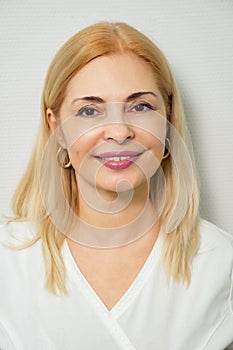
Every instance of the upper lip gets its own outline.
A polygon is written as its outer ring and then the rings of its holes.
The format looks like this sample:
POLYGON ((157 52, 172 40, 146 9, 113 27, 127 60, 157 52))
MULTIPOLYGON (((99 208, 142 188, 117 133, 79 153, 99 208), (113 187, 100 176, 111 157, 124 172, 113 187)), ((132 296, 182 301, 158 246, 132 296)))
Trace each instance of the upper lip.
POLYGON ((99 158, 122 157, 128 156, 132 157, 139 156, 145 151, 137 152, 133 151, 129 151, 125 150, 127 151, 108 152, 100 153, 101 154, 94 155, 94 157, 99 158))

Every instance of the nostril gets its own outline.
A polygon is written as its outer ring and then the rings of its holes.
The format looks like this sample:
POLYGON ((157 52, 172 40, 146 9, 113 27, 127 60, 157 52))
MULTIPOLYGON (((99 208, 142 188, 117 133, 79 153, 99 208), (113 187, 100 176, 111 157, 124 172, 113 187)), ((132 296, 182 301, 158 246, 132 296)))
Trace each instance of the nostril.
POLYGON ((119 138, 121 137, 117 138, 116 137, 112 138, 114 137, 109 137, 108 139, 109 141, 113 141, 119 144, 122 144, 126 142, 126 141, 131 139, 131 136, 124 138, 119 138))
POLYGON ((105 129, 104 134, 105 140, 114 141, 120 144, 124 143, 125 141, 133 139, 134 135, 134 132, 132 128, 125 124, 121 124, 119 125, 109 126, 105 129))

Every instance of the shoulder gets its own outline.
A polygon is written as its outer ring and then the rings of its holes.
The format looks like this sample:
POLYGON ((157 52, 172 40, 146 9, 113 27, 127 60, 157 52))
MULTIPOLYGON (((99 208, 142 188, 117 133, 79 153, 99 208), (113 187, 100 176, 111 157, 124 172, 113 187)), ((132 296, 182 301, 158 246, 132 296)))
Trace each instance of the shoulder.
POLYGON ((200 234, 200 246, 197 254, 193 261, 193 272, 196 288, 199 293, 199 298, 204 298, 206 303, 212 308, 210 312, 215 312, 215 316, 218 321, 218 328, 216 328, 216 334, 213 333, 213 339, 222 332, 226 332, 228 326, 230 335, 233 319, 233 236, 215 225, 203 219, 200 222, 199 230, 200 234))
POLYGON ((32 243, 36 232, 34 225, 28 222, 12 222, 8 223, 0 224, 0 279, 2 284, 6 286, 6 288, 10 287, 13 278, 16 284, 19 286, 24 282, 28 280, 29 276, 32 276, 39 271, 42 263, 41 245, 40 241, 32 243))
MULTIPOLYGON (((33 239, 35 236, 35 230, 32 224, 28 222, 12 222, 10 223, 0 225, 0 279, 2 288, 0 288, 0 313, 2 318, 9 314, 9 310, 13 310, 12 313, 17 312, 17 303, 20 299, 21 304, 25 305, 29 302, 30 296, 35 294, 37 290, 41 290, 44 285, 44 281, 45 271, 43 261, 43 257, 41 249, 41 244, 40 239, 33 244, 33 239), (17 297, 16 299, 14 291, 17 291, 17 297)), ((1 326, 0 328, 0 338, 1 336, 1 326)))
POLYGON ((228 268, 228 274, 232 274, 233 258, 233 236, 221 229, 215 225, 207 221, 202 219, 200 222, 199 230, 200 236, 200 244, 199 249, 196 256, 205 261, 206 266, 211 266, 216 268, 220 273, 221 269, 227 271, 228 268))
POLYGON ((229 234, 215 225, 203 219, 200 222, 199 230, 200 234, 200 246, 197 254, 193 261, 193 273, 199 284, 205 285, 205 289, 211 289, 211 293, 215 293, 216 301, 222 295, 227 297, 227 303, 230 307, 231 313, 233 312, 233 243, 233 236, 229 234))
POLYGON ((17 262, 22 261, 35 255, 38 250, 40 243, 36 241, 34 244, 30 244, 35 236, 37 231, 36 226, 29 222, 11 222, 7 223, 0 223, 0 260, 1 270, 3 265, 6 267, 7 265, 17 261, 17 262))
POLYGON ((26 221, 18 222, 13 221, 9 222, 4 222, 0 223, 0 246, 7 244, 15 244, 17 245, 22 244, 28 241, 33 239, 36 233, 36 225, 26 221))
POLYGON ((233 235, 231 235, 207 220, 201 219, 199 227, 200 237, 200 244, 199 253, 203 253, 209 251, 218 251, 222 253, 220 254, 226 253, 230 255, 233 259, 233 235))

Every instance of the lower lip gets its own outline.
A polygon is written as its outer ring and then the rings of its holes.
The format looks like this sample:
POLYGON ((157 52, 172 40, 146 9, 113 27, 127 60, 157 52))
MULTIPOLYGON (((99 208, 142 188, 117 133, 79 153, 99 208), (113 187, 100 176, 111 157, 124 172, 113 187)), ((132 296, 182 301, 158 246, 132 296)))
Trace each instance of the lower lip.
POLYGON ((120 170, 128 168, 130 166, 135 163, 139 156, 136 156, 129 159, 127 159, 120 161, 114 161, 110 160, 98 159, 103 165, 111 169, 116 170, 120 170))

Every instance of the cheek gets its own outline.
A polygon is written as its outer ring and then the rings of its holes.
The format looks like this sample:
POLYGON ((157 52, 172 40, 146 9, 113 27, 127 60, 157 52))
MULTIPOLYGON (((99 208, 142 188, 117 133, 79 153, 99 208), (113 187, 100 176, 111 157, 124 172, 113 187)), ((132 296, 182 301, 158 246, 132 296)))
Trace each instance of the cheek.
POLYGON ((70 160, 74 169, 77 170, 79 168, 81 161, 81 160, 83 157, 82 152, 80 152, 80 147, 79 142, 77 142, 70 148, 68 152, 70 160))
POLYGON ((151 141, 151 145, 150 143, 152 153, 154 154, 159 161, 161 161, 161 159, 164 153, 164 147, 165 147, 163 142, 162 142, 158 139, 154 137, 153 137, 151 141))
POLYGON ((96 145, 97 143, 97 137, 98 136, 93 133, 89 133, 87 134, 82 136, 75 142, 73 144, 70 148, 68 152, 73 168, 77 171, 79 171, 81 165, 83 166, 86 162, 86 161, 90 159, 91 152, 96 145))
POLYGON ((138 143, 141 143, 147 151, 144 154, 137 162, 138 165, 141 169, 144 174, 148 179, 153 176, 160 166, 164 152, 164 146, 163 142, 160 141, 160 139, 147 132, 147 133, 142 132, 141 131, 140 136, 138 139, 138 143))
POLYGON ((88 153, 89 149, 89 143, 81 138, 81 139, 75 142, 70 148, 68 152, 72 165, 75 170, 78 170, 82 162, 85 158, 85 157, 88 153))
MULTIPOLYGON (((164 151, 164 144, 161 140, 162 139, 163 141, 163 138, 161 136, 157 137, 149 133, 142 133, 140 139, 143 140, 143 144, 148 150, 152 152, 155 157, 159 160, 162 158, 164 151)), ((164 137, 164 141, 165 143, 165 135, 164 137)))

